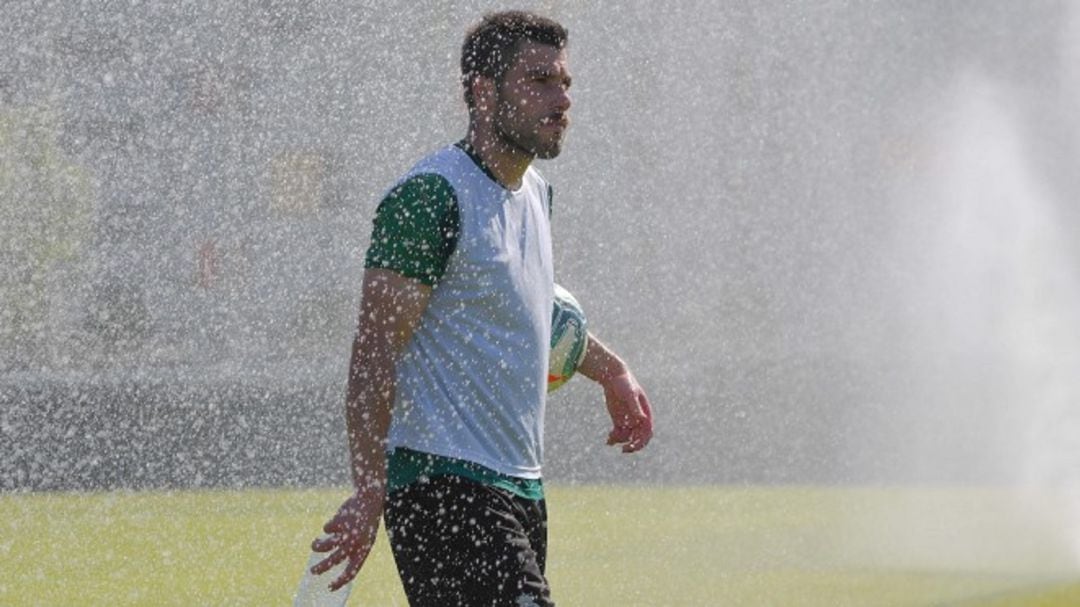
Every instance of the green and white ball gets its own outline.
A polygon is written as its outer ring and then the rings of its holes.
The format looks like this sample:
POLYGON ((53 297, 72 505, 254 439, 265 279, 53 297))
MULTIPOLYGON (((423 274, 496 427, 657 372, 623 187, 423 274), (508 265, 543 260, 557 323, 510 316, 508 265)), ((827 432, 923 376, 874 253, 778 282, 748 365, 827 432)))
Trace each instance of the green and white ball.
POLYGON ((554 302, 552 319, 551 344, 547 391, 551 392, 565 384, 574 374, 584 358, 588 341, 586 316, 578 301, 565 289, 556 283, 554 287, 554 302))

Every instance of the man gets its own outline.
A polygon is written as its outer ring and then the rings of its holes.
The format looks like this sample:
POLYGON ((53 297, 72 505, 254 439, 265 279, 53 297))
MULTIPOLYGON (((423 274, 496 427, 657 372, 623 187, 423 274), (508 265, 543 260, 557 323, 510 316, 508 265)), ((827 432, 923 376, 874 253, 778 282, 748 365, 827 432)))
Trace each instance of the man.
MULTIPOLYGON (((372 547, 380 517, 384 517, 395 559, 410 605, 553 605, 544 572, 546 553, 546 514, 541 478, 542 436, 553 291, 553 275, 549 221, 552 190, 531 165, 533 159, 557 157, 569 120, 571 78, 567 65, 565 28, 551 20, 520 11, 489 14, 468 33, 462 51, 462 80, 470 120, 466 139, 422 159, 383 199, 376 214, 371 246, 366 256, 360 316, 351 359, 346 412, 355 493, 324 528, 329 537, 313 543, 314 550, 330 554, 312 570, 318 574, 347 559, 346 571, 330 586, 341 587, 357 573, 372 547)), ((580 373, 602 384, 613 427, 607 440, 629 454, 645 447, 652 435, 651 411, 646 395, 624 363, 591 335, 580 373)))

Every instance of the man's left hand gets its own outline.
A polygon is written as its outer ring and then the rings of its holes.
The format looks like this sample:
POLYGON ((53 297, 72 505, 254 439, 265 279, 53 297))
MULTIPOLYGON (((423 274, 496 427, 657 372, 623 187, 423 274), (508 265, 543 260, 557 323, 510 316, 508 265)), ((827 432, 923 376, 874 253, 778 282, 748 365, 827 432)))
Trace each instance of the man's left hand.
POLYGON ((653 433, 653 424, 651 407, 644 391, 631 372, 627 371, 602 382, 608 412, 614 425, 607 439, 607 445, 621 444, 623 453, 632 453, 643 449, 649 442, 653 433))

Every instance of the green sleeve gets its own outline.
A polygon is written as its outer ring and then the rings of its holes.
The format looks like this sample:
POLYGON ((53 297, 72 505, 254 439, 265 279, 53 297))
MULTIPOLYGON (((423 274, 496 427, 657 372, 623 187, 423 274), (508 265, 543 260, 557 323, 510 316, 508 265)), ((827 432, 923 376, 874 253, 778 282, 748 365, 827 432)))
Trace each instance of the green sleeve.
POLYGON ((460 227, 459 209, 454 190, 445 178, 436 174, 419 174, 405 180, 393 188, 380 203, 376 212, 370 246, 365 257, 365 268, 389 269, 407 277, 416 279, 432 287, 445 273, 449 259, 455 248, 460 227))

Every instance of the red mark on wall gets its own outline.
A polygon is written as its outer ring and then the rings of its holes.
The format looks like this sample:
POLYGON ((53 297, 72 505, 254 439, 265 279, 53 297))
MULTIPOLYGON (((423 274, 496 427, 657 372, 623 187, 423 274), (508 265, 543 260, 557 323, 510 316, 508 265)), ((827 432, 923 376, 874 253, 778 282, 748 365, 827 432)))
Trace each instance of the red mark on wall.
POLYGON ((206 240, 199 245, 196 252, 196 286, 206 289, 212 288, 219 278, 219 253, 215 241, 211 240, 206 240))

